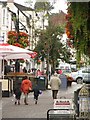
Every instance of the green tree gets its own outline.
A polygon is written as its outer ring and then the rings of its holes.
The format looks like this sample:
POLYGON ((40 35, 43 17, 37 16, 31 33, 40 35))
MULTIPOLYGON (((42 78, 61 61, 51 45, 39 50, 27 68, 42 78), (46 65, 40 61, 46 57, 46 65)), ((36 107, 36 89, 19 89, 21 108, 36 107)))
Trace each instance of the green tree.
POLYGON ((40 2, 40 0, 36 0, 34 7, 37 12, 40 12, 45 11, 43 12, 47 11, 51 11, 49 10, 53 9, 53 7, 49 1, 50 0, 48 0, 44 2, 40 2))
POLYGON ((45 30, 42 30, 39 35, 39 40, 35 49, 35 50, 38 54, 38 55, 37 59, 41 59, 43 61, 45 57, 48 65, 48 60, 51 65, 53 70, 55 69, 58 64, 58 59, 61 59, 67 62, 69 62, 70 53, 69 52, 67 48, 63 45, 61 41, 61 37, 64 32, 64 29, 59 26, 58 27, 50 26, 45 30))
POLYGON ((51 6, 51 3, 48 1, 50 0, 48 0, 44 2, 40 2, 40 0, 36 0, 34 7, 35 11, 38 12, 42 13, 42 18, 43 28, 43 30, 45 26, 44 25, 45 20, 49 15, 50 13, 49 12, 54 8, 52 4, 51 6))
POLYGON ((73 35, 73 42, 75 49, 76 47, 77 53, 77 59, 79 63, 83 54, 88 55, 86 56, 90 57, 90 51, 89 53, 90 49, 89 50, 90 46, 90 2, 71 2, 69 3, 68 4, 68 15, 67 13, 68 17, 67 18, 68 22, 66 23, 70 23, 66 26, 68 26, 69 32, 66 32, 70 34, 68 36, 73 35))

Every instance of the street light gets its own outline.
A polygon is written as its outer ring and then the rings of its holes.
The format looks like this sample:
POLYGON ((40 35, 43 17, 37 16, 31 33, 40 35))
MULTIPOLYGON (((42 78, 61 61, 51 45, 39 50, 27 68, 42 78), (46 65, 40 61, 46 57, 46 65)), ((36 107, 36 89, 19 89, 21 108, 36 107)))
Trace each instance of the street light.
POLYGON ((49 68, 49 57, 50 57, 49 53, 51 49, 49 45, 49 43, 48 45, 45 41, 45 45, 47 56, 47 66, 46 70, 47 78, 47 84, 46 88, 48 89, 48 85, 49 77, 49 71, 50 73, 49 68))

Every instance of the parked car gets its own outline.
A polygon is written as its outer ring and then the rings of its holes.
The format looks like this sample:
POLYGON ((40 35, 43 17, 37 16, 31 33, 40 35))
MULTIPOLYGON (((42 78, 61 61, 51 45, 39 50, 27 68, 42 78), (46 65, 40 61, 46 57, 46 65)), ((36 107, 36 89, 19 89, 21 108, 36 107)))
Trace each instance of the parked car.
MULTIPOLYGON (((83 68, 82 68, 76 72, 72 72, 71 75, 75 82, 76 81, 78 83, 84 82, 88 80, 85 80, 89 78, 87 77, 90 76, 90 67, 85 67, 83 68)), ((90 82, 90 81, 89 80, 89 82, 90 82)))
POLYGON ((83 79, 83 82, 86 83, 90 83, 90 73, 86 75, 85 75, 83 79))

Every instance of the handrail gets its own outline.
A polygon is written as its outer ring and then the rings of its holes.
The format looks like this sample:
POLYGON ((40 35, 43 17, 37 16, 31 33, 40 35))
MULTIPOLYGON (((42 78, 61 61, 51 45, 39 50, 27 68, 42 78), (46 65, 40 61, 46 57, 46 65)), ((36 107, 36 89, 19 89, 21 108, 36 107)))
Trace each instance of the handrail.
MULTIPOLYGON (((52 111, 63 110, 68 110, 66 111, 70 110, 74 110, 70 108, 71 109, 49 109, 47 112, 47 120, 49 120, 49 112, 52 111)), ((76 115, 77 114, 74 114, 74 118, 76 115)))

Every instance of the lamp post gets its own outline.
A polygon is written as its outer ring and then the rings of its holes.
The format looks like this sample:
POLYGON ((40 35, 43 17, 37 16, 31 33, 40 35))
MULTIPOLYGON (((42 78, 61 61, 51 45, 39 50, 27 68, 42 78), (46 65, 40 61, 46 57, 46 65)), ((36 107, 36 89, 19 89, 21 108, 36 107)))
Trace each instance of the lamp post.
POLYGON ((48 90, 48 86, 49 76, 49 51, 47 51, 47 61, 46 59, 47 63, 46 72, 47 78, 47 82, 46 87, 48 90))
POLYGON ((47 61, 46 59, 47 63, 46 71, 47 79, 47 83, 46 87, 48 90, 48 86, 49 76, 49 56, 50 58, 49 51, 50 53, 49 43, 48 45, 45 41, 45 45, 47 56, 47 61))
POLYGON ((47 73, 48 79, 49 81, 49 49, 48 47, 47 59, 47 72, 48 74, 47 73))

